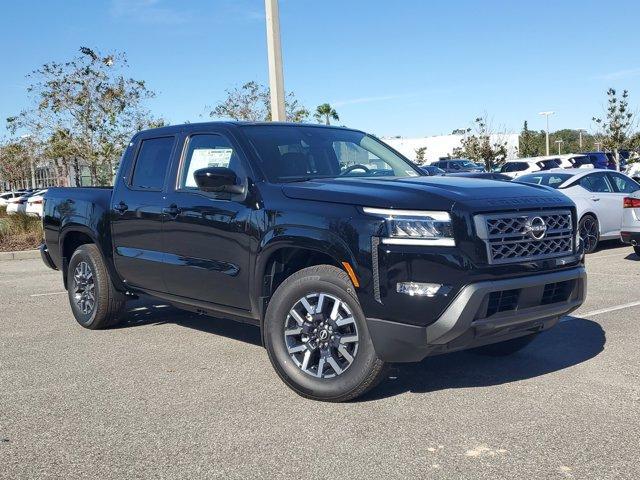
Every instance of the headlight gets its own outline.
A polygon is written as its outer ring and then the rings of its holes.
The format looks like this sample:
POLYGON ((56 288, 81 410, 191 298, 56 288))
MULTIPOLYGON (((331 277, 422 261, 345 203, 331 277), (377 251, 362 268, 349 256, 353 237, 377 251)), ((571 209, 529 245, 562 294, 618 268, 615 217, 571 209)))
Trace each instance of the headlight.
POLYGON ((423 211, 384 209, 364 207, 363 211, 367 214, 383 217, 386 221, 389 238, 383 238, 382 242, 387 244, 424 245, 455 246, 451 223, 451 218, 448 212, 440 211, 423 211))

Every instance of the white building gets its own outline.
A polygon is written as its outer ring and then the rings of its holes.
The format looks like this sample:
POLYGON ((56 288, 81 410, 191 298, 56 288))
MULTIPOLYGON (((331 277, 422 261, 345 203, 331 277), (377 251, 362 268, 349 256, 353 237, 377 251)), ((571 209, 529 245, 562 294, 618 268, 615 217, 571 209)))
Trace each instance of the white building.
MULTIPOLYGON (((426 146, 425 158, 427 164, 438 160, 442 157, 450 156, 456 147, 461 147, 461 142, 465 135, 442 135, 436 136, 415 138, 393 137, 382 137, 382 141, 388 144, 411 160, 416 160, 416 149, 426 146)), ((491 136, 491 142, 507 142, 507 159, 516 158, 519 141, 519 134, 500 134, 491 136)))

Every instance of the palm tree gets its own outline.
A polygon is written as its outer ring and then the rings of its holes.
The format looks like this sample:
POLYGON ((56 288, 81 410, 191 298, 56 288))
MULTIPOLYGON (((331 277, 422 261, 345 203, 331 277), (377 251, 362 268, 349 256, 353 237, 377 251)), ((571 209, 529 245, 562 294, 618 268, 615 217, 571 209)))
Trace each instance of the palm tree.
POLYGON ((316 109, 314 116, 318 122, 324 121, 326 125, 330 125, 330 119, 338 121, 339 117, 335 109, 332 108, 330 104, 326 103, 319 105, 316 109))

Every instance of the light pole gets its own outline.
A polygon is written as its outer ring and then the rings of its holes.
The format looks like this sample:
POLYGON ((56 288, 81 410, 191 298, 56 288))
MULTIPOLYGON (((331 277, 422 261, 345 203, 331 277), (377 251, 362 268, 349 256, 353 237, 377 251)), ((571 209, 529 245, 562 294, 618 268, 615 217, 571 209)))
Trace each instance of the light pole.
POLYGON ((561 145, 563 142, 563 141, 561 138, 560 140, 556 140, 555 143, 558 144, 558 155, 561 155, 561 145))
MULTIPOLYGON (((36 187, 35 171, 34 164, 33 151, 31 151, 29 155, 30 172, 31 176, 31 188, 35 189, 36 187)), ((21 135, 21 139, 25 140, 25 142, 31 139, 32 135, 30 134, 23 134, 25 135, 21 135)), ((27 145, 27 149, 29 150, 29 145, 27 145)))
POLYGON ((280 33, 278 0, 265 0, 268 59, 271 114, 272 121, 285 121, 286 117, 284 97, 284 85, 280 33))
POLYGON ((552 111, 542 111, 544 112, 539 112, 539 115, 542 115, 546 117, 546 155, 549 156, 550 147, 549 146, 549 116, 555 113, 552 111))
POLYGON ((579 137, 579 148, 582 152, 583 144, 583 138, 582 136, 583 132, 586 132, 586 130, 582 129, 578 129, 579 137))

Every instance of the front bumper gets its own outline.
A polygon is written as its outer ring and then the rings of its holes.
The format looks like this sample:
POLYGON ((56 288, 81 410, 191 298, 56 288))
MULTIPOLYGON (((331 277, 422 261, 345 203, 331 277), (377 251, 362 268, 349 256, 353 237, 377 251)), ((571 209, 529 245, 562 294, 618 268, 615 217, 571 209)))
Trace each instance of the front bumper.
POLYGON ((563 316, 578 308, 586 298, 586 270, 582 266, 558 272, 474 283, 463 288, 435 322, 427 326, 410 325, 376 318, 367 318, 367 325, 377 353, 382 360, 390 362, 409 362, 420 361, 426 356, 466 349, 510 339, 551 328, 563 316))

